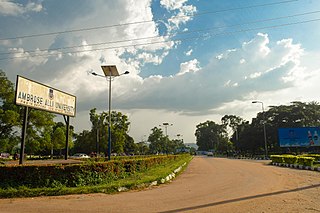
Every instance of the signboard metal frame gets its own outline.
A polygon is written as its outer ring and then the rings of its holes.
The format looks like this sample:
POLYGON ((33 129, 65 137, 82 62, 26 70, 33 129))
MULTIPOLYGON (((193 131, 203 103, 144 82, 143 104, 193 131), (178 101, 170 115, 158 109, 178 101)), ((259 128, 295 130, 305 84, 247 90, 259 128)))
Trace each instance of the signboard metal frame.
POLYGON ((75 118, 76 110, 76 96, 66 93, 62 91, 37 82, 21 76, 17 75, 16 84, 15 100, 15 104, 25 107, 24 113, 23 126, 21 134, 21 144, 19 164, 23 164, 24 156, 25 143, 28 120, 28 111, 29 107, 54 113, 63 115, 66 123, 66 133, 65 160, 69 159, 68 158, 68 146, 69 138, 70 120, 70 116, 75 118))
POLYGON ((16 86, 15 100, 15 104, 32 108, 43 110, 54 113, 68 116, 75 117, 76 111, 76 96, 70 94, 38 82, 29 79, 21 76, 17 75, 16 86))

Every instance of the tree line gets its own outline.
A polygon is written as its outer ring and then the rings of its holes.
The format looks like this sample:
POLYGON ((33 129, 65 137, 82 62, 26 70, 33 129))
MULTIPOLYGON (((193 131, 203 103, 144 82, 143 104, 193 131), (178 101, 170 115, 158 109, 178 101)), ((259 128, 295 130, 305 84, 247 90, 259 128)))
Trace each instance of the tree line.
MULTIPOLYGON (((267 111, 258 113, 256 117, 252 119, 251 123, 236 115, 226 115, 221 118, 221 124, 218 124, 213 121, 207 121, 197 125, 195 134, 197 143, 199 150, 214 150, 221 153, 227 154, 233 153, 255 155, 263 155, 265 152, 264 135, 263 124, 265 124, 266 132, 266 143, 269 154, 276 153, 282 153, 287 151, 286 149, 279 146, 278 137, 278 128, 311 127, 319 127, 320 123, 320 106, 318 102, 313 101, 308 103, 296 101, 289 104, 291 105, 270 106, 267 111)), ((305 151, 319 152, 319 147, 306 147, 304 148, 291 148, 296 152, 307 152, 305 151)))
MULTIPOLYGON (((165 135, 162 130, 156 127, 152 128, 147 141, 142 141, 135 143, 134 139, 129 134, 130 123, 127 116, 119 112, 111 111, 111 139, 112 143, 111 148, 111 153, 130 154, 147 154, 170 153, 175 153, 177 149, 185 147, 182 140, 175 139, 171 140, 165 135)), ((28 124, 25 147, 25 152, 30 155, 63 155, 65 151, 66 125, 61 122, 54 122, 56 115, 48 112, 30 108, 28 116, 28 124)), ((4 152, 13 154, 18 152, 20 148, 21 133, 23 113, 23 107, 14 104, 15 92, 14 84, 8 80, 4 71, 0 70, 0 152, 4 152)), ((108 129, 109 113, 105 112, 98 113, 96 108, 92 108, 89 113, 91 125, 91 129, 83 131, 75 134, 73 126, 70 126, 70 134, 69 149, 71 153, 81 152, 89 154, 92 153, 104 155, 107 151, 108 137, 108 129)))
MULTIPOLYGON (((242 153, 254 155, 262 154, 265 152, 263 130, 263 124, 265 124, 267 135, 267 148, 270 153, 279 153, 284 151, 279 147, 277 135, 278 128, 283 127, 317 127, 320 123, 320 107, 318 102, 293 102, 289 105, 269 106, 267 111, 258 113, 256 117, 252 119, 251 123, 236 115, 226 115, 221 118, 220 124, 213 121, 206 121, 197 125, 195 133, 196 141, 199 150, 214 150, 221 153, 242 153)), ((112 153, 143 154, 175 153, 178 149, 182 150, 186 148, 182 139, 171 139, 163 133, 162 129, 157 127, 153 127, 146 141, 135 142, 133 138, 129 135, 130 122, 127 116, 119 112, 111 111, 111 129, 112 153)), ((66 125, 61 122, 54 122, 55 115, 45 111, 30 109, 29 114, 25 152, 29 154, 40 155, 60 155, 64 154, 65 144, 66 125)), ((4 71, 0 70, 0 152, 7 152, 12 154, 16 152, 20 149, 20 143, 23 113, 23 107, 14 104, 15 92, 14 84, 8 80, 4 71)), ((96 107, 89 111, 91 126, 90 130, 84 130, 79 133, 75 133, 72 125, 70 128, 70 134, 69 149, 71 153, 81 152, 89 154, 94 153, 102 154, 107 153, 108 127, 109 113, 105 112, 97 112, 96 107)))

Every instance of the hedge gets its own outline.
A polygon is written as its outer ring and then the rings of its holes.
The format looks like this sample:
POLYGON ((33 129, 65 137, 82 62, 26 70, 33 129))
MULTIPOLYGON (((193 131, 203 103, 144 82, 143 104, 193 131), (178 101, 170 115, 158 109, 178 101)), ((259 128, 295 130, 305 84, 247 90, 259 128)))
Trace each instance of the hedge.
POLYGON ((303 156, 285 155, 271 155, 271 159, 273 163, 290 164, 297 164, 305 166, 313 166, 314 162, 315 162, 316 158, 307 156, 303 156))
POLYGON ((4 166, 0 166, 0 188, 9 188, 26 187, 30 188, 53 187, 62 187, 60 186, 72 187, 101 184, 109 182, 109 181, 124 178, 135 173, 136 172, 145 170, 154 166, 183 158, 186 155, 164 155, 166 156, 147 157, 149 158, 137 159, 115 160, 104 162, 89 162, 78 164, 56 165, 26 165, 4 166))
POLYGON ((315 161, 320 162, 320 154, 306 154, 301 156, 307 157, 311 157, 315 158, 315 161))

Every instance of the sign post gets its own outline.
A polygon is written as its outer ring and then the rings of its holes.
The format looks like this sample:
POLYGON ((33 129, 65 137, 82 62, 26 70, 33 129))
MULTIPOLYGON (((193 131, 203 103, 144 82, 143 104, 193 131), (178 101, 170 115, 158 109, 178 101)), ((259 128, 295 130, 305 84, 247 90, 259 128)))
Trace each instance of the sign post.
POLYGON ((24 114, 23 126, 21 136, 21 147, 20 151, 19 164, 23 164, 24 159, 24 155, 25 145, 26 134, 28 119, 28 107, 25 107, 24 114))
POLYGON ((16 85, 15 104, 20 105, 25 107, 23 126, 22 133, 21 143, 20 158, 19 164, 23 164, 24 149, 25 145, 26 132, 28 121, 28 109, 33 108, 59 114, 66 116, 65 120, 66 124, 66 148, 65 159, 67 159, 68 155, 69 127, 69 117, 75 117, 76 107, 76 97, 67 93, 61 91, 40 83, 34 81, 18 75, 16 81, 16 85))

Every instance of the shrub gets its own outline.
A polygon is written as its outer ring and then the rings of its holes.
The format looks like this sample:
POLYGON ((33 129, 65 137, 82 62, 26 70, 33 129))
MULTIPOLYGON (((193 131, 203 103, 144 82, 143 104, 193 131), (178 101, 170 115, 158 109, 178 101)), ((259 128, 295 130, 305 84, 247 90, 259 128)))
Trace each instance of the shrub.
POLYGON ((75 187, 89 185, 94 185, 103 183, 107 183, 112 180, 120 179, 131 175, 139 171, 143 171, 154 166, 162 164, 183 158, 186 155, 166 155, 162 156, 155 156, 144 158, 129 159, 125 158, 103 162, 87 161, 79 164, 57 165, 26 165, 4 166, 0 166, 0 188, 15 188, 23 186, 31 188, 52 187, 60 187, 64 186, 69 187, 75 187))
POLYGON ((312 157, 316 159, 314 160, 320 162, 320 154, 306 154, 302 156, 307 157, 312 157))
POLYGON ((308 166, 312 167, 315 160, 315 158, 311 157, 298 157, 298 164, 301 165, 308 166))
POLYGON ((284 163, 291 164, 297 164, 298 162, 298 157, 293 155, 288 155, 284 156, 284 163))
POLYGON ((272 155, 270 156, 273 163, 284 163, 284 157, 281 155, 272 155))
POLYGON ((305 166, 313 166, 315 159, 314 157, 299 156, 289 155, 271 155, 271 158, 272 162, 277 163, 295 164, 297 164, 305 166))

